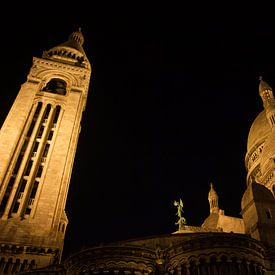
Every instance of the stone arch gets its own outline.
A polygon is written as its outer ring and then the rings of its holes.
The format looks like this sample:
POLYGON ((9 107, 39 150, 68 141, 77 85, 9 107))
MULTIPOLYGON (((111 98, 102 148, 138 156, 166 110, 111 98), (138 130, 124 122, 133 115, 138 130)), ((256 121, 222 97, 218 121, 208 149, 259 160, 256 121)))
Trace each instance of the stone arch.
POLYGON ((41 70, 37 75, 38 78, 41 79, 40 88, 41 91, 50 79, 55 78, 61 79, 67 83, 67 89, 69 92, 72 86, 79 87, 81 87, 81 80, 79 76, 73 75, 68 72, 52 69, 53 70, 41 70))
POLYGON ((60 78, 54 77, 49 80, 43 88, 42 91, 47 92, 54 93, 52 94, 66 95, 67 93, 67 82, 64 80, 60 78))

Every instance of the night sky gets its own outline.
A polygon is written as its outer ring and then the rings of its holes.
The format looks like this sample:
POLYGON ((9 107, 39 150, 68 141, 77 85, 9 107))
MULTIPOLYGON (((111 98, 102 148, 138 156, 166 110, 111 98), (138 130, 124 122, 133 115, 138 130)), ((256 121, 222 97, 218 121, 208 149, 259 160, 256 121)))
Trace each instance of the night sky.
POLYGON ((63 257, 89 246, 124 239, 171 233, 177 230, 176 221, 176 209, 172 202, 181 198, 184 204, 184 215, 189 225, 200 226, 209 213, 208 194, 211 181, 219 196, 219 205, 226 215, 240 217, 242 195, 245 189, 246 170, 244 164, 247 138, 250 126, 257 115, 263 109, 258 90, 260 76, 275 88, 275 8, 271 1, 264 4, 228 5, 219 6, 208 3, 203 6, 197 3, 169 6, 129 5, 97 7, 92 5, 76 8, 69 4, 57 7, 47 2, 43 8, 23 6, 20 15, 12 14, 9 19, 1 18, 2 30, 1 47, 1 68, 0 119, 1 125, 30 69, 33 56, 41 57, 43 51, 66 41, 70 33, 81 27, 85 39, 84 48, 92 66, 92 72, 87 106, 83 116, 82 125, 66 207, 66 212, 69 219, 63 257))

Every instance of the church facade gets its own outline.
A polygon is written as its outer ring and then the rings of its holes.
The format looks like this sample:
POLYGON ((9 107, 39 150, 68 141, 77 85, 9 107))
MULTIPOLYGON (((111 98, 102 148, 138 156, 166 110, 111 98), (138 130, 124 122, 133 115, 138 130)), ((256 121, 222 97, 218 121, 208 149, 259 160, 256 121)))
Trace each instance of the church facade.
POLYGON ((241 218, 227 216, 223 210, 219 208, 218 196, 212 183, 208 195, 210 213, 199 228, 185 224, 179 210, 179 230, 170 234, 137 239, 125 240, 84 249, 61 261, 65 233, 68 222, 65 211, 66 200, 81 123, 82 113, 85 109, 91 72, 91 66, 82 46, 85 41, 80 30, 71 34, 66 42, 44 52, 41 58, 33 58, 33 63, 26 81, 22 86, 0 132, 0 274, 137 274, 218 275, 275 275, 275 131, 275 100, 272 89, 265 81, 260 80, 259 93, 264 109, 255 119, 249 131, 245 161, 247 172, 247 186, 241 201, 241 218))

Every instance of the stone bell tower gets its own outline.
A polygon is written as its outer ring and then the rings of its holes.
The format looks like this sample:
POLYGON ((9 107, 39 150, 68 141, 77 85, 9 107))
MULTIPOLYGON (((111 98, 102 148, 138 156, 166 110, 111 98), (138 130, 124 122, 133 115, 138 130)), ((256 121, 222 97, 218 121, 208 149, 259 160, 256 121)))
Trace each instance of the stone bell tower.
POLYGON ((65 233, 68 222, 65 211, 65 206, 81 124, 82 113, 85 109, 91 72, 91 66, 82 47, 84 39, 80 30, 71 34, 66 42, 44 52, 41 58, 34 57, 26 82, 22 84, 20 90, 0 131, 0 274, 9 273, 47 266, 59 262, 62 254, 65 233))

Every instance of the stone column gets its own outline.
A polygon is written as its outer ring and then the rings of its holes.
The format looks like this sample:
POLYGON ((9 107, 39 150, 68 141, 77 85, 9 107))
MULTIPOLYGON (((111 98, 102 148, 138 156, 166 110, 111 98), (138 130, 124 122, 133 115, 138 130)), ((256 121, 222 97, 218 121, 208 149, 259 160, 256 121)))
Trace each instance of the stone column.
POLYGON ((247 274, 250 274, 250 262, 248 261, 244 262, 246 263, 245 267, 246 265, 247 274))
POLYGON ((221 268, 221 263, 222 263, 220 259, 217 259, 216 264, 217 273, 218 275, 222 275, 221 268))
POLYGON ((238 275, 241 275, 241 262, 242 264, 241 260, 237 260, 237 265, 238 275))
POLYGON ((201 274, 200 269, 200 263, 198 260, 196 263, 197 275, 200 275, 201 274))
POLYGON ((177 266, 176 271, 176 275, 181 275, 182 274, 181 270, 182 270, 181 266, 177 266))
POLYGON ((189 262, 185 265, 186 267, 186 275, 190 275, 190 266, 189 262))

